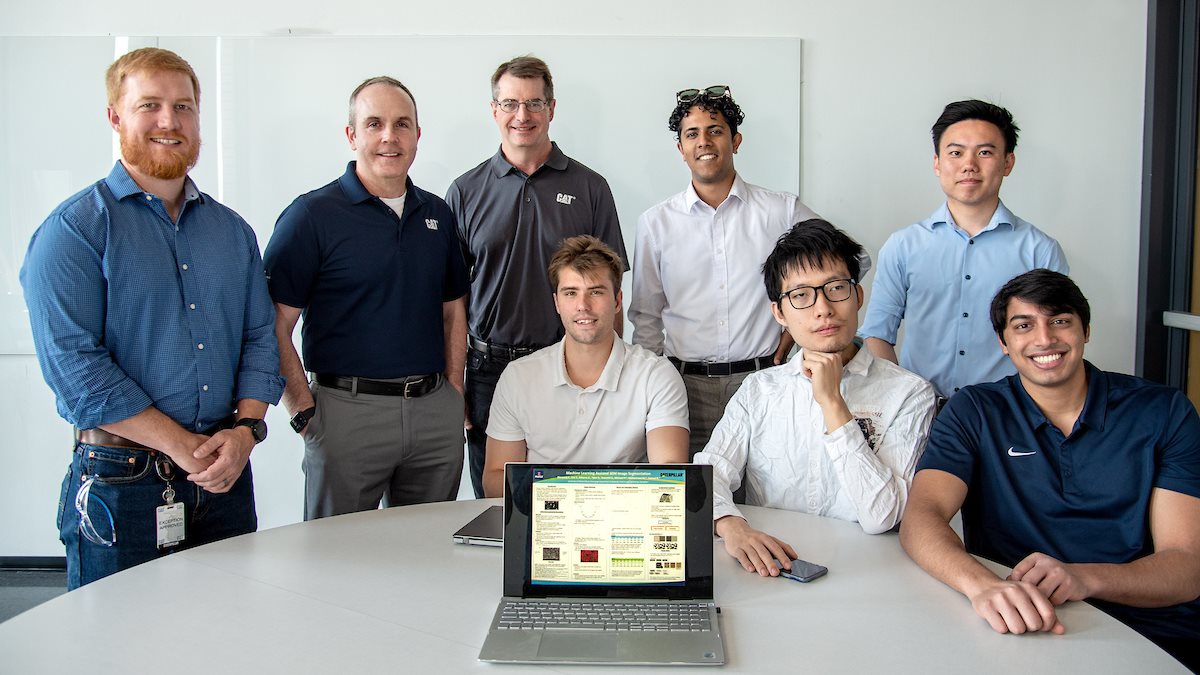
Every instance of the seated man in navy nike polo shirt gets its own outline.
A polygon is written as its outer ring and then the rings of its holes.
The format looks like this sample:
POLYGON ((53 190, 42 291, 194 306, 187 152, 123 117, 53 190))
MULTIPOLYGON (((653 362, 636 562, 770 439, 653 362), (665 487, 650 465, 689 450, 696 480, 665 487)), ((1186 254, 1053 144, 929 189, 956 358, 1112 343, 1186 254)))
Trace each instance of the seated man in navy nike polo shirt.
POLYGON ((1200 423, 1195 408, 1180 391, 1133 377, 1101 371, 1083 358, 1090 331, 1090 308, 1078 287, 1062 274, 1039 268, 1008 281, 991 302, 991 320, 1003 348, 1019 373, 993 383, 968 387, 952 398, 935 422, 911 489, 900 538, 909 555, 930 574, 967 596, 976 612, 998 632, 1064 632, 1054 606, 1085 599, 1138 631, 1195 670, 1200 666, 1194 647, 1200 631, 1200 423), (968 553, 1014 567, 1007 579, 998 578, 968 553), (947 523, 961 507, 964 537, 960 540, 947 523))

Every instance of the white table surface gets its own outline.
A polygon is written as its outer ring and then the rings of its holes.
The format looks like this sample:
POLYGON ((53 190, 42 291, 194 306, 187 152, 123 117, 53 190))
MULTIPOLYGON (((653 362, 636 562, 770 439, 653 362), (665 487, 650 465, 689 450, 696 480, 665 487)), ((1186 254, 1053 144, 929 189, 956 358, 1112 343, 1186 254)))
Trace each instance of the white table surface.
MULTIPOLYGON (((626 671, 632 668, 500 665, 476 661, 501 591, 502 549, 451 543, 451 534, 496 500, 478 500, 377 510, 272 529, 181 552, 117 574, 64 595, 0 624, 0 673, 216 673, 401 673, 626 671)), ((716 599, 721 608, 727 661, 721 672, 905 673, 1151 673, 1187 671, 1149 641, 1084 602, 1059 608, 1066 635, 1003 635, 993 632, 962 596, 928 576, 906 557, 895 534, 865 535, 855 523, 749 506, 745 511, 752 524, 791 543, 803 558, 830 567, 829 575, 810 584, 748 574, 715 541, 716 599)))

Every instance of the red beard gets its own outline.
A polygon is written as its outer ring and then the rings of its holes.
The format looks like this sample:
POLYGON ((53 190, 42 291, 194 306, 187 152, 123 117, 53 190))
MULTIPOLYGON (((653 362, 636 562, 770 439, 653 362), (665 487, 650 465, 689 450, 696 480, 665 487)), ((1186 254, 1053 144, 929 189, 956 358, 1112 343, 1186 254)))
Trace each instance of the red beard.
POLYGON ((159 146, 148 137, 136 138, 123 131, 119 134, 122 158, 139 171, 155 178, 163 180, 174 180, 184 177, 197 162, 199 153, 199 143, 195 143, 186 138, 170 135, 157 134, 154 136, 176 139, 182 142, 177 146, 159 146), (166 149, 166 154, 160 151, 166 149))

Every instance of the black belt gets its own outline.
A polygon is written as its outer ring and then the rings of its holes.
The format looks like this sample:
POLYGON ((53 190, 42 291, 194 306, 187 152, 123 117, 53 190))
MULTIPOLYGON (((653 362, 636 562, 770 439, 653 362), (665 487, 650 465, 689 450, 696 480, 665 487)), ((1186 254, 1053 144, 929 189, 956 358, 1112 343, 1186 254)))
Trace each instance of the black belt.
POLYGON ((316 374, 315 379, 319 385, 357 393, 390 396, 401 396, 405 398, 415 398, 423 396, 433 391, 439 382, 440 374, 432 374, 427 376, 414 378, 399 382, 389 382, 356 377, 349 377, 326 374, 316 374))
POLYGON ((685 375, 701 375, 709 377, 726 376, 765 369, 775 365, 773 357, 764 357, 727 363, 685 362, 673 357, 668 357, 671 363, 685 375))
POLYGON ((511 361, 531 354, 543 348, 544 347, 514 347, 489 343, 468 334, 468 344, 470 348, 486 355, 506 359, 511 361))

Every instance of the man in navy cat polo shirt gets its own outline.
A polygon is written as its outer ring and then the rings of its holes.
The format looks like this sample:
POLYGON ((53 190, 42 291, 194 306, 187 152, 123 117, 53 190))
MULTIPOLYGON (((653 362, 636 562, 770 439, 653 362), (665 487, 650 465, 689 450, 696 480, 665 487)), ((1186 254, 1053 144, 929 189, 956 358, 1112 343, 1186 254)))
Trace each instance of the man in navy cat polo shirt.
POLYGON ((911 489, 900 538, 908 554, 927 572, 967 596, 976 612, 998 632, 1065 632, 1054 606, 1085 599, 1143 634, 1194 670, 1200 667, 1195 648, 1200 630, 1200 417, 1182 392, 1137 378, 1101 371, 1082 358, 1089 335, 1090 308, 1078 287, 1062 274, 1039 268, 1010 280, 991 302, 991 319, 1003 349, 1019 373, 996 382, 968 387, 952 398, 936 420, 911 489), (968 553, 1014 567, 1009 578, 999 579, 968 553), (964 538, 961 542, 947 523, 961 506, 964 538))
POLYGON ((463 379, 465 356, 465 295, 469 284, 458 243, 454 216, 442 199, 416 187, 408 176, 420 135, 415 101, 405 85, 387 76, 365 80, 351 95, 347 137, 356 157, 338 180, 296 199, 281 215, 264 257, 276 318, 282 373, 288 379, 283 400, 292 416, 292 427, 305 438, 305 520, 395 505, 455 499, 463 463, 463 379), (302 312, 303 362, 294 348, 291 335, 302 312), (310 389, 305 370, 314 374, 310 389))

